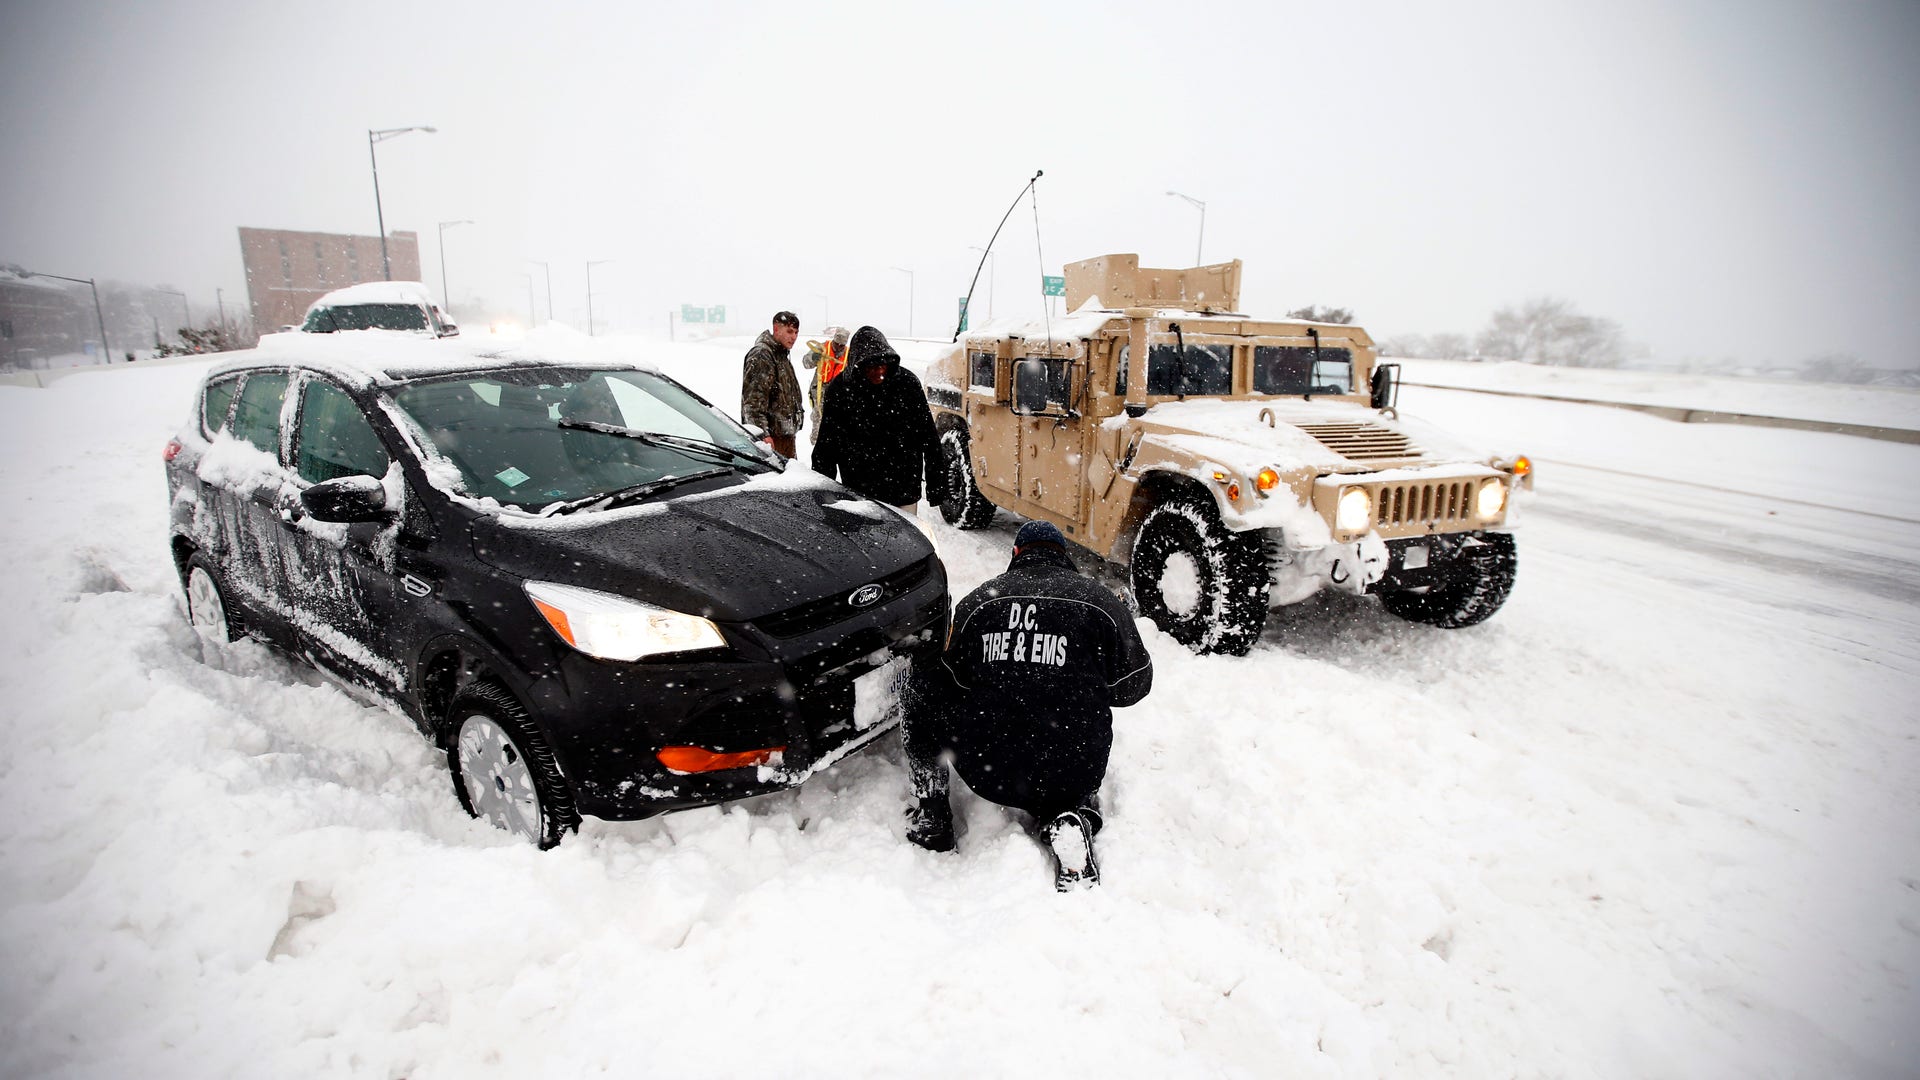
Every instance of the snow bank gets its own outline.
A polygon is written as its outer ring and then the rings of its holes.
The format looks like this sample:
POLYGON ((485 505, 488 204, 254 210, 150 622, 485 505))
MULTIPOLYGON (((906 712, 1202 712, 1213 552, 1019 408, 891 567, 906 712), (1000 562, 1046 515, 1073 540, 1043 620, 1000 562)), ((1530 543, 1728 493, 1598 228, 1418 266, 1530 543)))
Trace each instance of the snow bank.
MULTIPOLYGON (((0 732, 0 950, 0 1074, 122 1076, 1024 1075, 1893 1076, 1912 1072, 1920 963, 1920 756, 1911 703, 1920 684, 1920 531, 1901 522, 1822 510, 1722 492, 1642 505, 1649 487, 1546 470, 1527 512, 1518 591, 1492 623, 1452 634, 1402 625, 1360 599, 1327 594, 1279 619, 1248 658, 1196 658, 1148 628, 1158 673, 1152 697, 1119 714, 1099 891, 1056 896, 1043 852, 1002 812, 959 792, 960 852, 934 857, 902 841, 903 772, 894 736, 791 793, 634 824, 598 823, 544 855, 464 818, 440 762, 406 723, 249 644, 202 660, 166 552, 160 446, 188 414, 195 367, 135 368, 36 390, 0 388, 9 618, 0 623, 0 732)), ((1577 460, 1624 421, 1643 452, 1689 457, 1702 483, 1761 454, 1842 457, 1834 436, 1680 425, 1537 402, 1525 419, 1577 460)), ((633 350, 732 409, 740 349, 640 343, 633 350)), ((972 534, 933 526, 959 590, 1004 568, 1014 520, 972 534)), ((1479 395, 1429 393, 1469 432, 1506 441, 1522 415, 1479 395)), ((1888 475, 1920 467, 1916 448, 1846 440, 1888 475)))

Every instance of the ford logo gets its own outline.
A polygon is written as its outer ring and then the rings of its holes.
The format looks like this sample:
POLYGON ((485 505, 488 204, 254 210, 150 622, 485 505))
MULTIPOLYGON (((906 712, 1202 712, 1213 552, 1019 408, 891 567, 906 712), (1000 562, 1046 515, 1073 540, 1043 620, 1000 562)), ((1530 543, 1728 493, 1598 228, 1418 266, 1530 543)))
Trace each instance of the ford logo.
POLYGON ((847 601, 852 607, 863 608, 872 605, 882 597, 884 591, 880 585, 870 583, 859 588, 848 596, 847 601))

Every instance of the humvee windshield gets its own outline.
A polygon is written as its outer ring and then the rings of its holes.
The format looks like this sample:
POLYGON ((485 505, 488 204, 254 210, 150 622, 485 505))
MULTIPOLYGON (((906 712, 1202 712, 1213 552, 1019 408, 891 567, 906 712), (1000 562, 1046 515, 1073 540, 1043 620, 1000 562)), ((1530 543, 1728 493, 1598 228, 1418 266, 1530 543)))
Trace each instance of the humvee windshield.
POLYGON ((1299 346, 1263 346, 1254 347, 1253 390, 1258 393, 1295 395, 1312 393, 1345 394, 1352 392, 1352 362, 1350 350, 1343 348, 1318 348, 1299 346))
MULTIPOLYGON (((1181 349, 1176 341, 1154 342, 1149 347, 1147 382, 1147 393, 1151 395, 1226 395, 1232 392, 1233 345, 1224 343, 1208 344, 1189 342, 1185 348, 1185 379, 1181 378, 1181 349)), ((1127 371, 1131 345, 1122 345, 1115 393, 1124 394, 1127 388, 1127 371)))

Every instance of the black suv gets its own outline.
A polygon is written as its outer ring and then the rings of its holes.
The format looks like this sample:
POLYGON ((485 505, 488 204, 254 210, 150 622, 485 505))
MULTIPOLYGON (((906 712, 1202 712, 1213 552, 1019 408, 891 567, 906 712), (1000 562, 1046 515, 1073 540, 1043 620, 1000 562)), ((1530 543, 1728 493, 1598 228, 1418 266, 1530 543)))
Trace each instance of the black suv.
POLYGON ((447 755, 457 797, 470 812, 549 848, 585 814, 626 820, 788 788, 876 738, 890 722, 855 708, 857 678, 943 639, 949 608, 946 575, 926 536, 903 517, 807 470, 790 470, 737 423, 672 379, 645 367, 462 350, 452 342, 286 340, 210 371, 189 424, 166 448, 172 547, 196 630, 217 641, 248 634, 398 705, 447 755))

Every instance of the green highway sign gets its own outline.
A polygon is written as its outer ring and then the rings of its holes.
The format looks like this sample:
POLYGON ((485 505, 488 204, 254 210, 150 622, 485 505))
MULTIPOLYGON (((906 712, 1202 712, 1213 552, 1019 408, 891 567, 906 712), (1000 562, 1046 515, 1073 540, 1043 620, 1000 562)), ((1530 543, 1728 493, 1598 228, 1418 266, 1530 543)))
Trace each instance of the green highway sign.
POLYGON ((725 306, 714 306, 707 309, 706 315, 708 323, 723 324, 726 322, 726 310, 725 306))
POLYGON ((1064 276, 1043 276, 1043 296, 1065 296, 1065 281, 1064 276))
POLYGON ((962 296, 958 301, 959 329, 964 332, 968 327, 968 299, 962 296))
POLYGON ((681 320, 682 324, 691 323, 705 323, 706 319, 706 309, 700 305, 683 304, 681 310, 681 320))

